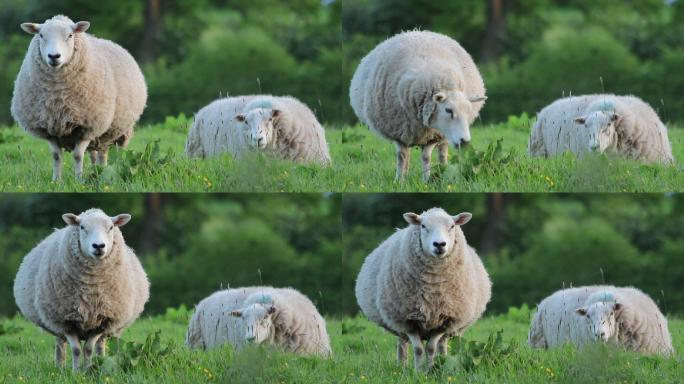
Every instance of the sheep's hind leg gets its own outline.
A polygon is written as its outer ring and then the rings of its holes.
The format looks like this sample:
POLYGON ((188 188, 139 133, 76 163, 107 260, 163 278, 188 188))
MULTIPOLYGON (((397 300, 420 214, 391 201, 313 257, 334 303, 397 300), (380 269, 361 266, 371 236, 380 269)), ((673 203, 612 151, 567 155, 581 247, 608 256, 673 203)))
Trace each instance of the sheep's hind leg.
POLYGON ((439 159, 439 163, 442 165, 448 165, 448 161, 449 143, 445 141, 446 142, 443 142, 438 145, 439 159))
POLYGON ((428 369, 433 367, 434 363, 434 359, 439 343, 444 335, 444 333, 440 333, 432 336, 427 343, 426 349, 427 351, 428 369))
POLYGON ((97 356, 105 356, 106 354, 106 345, 107 337, 105 336, 101 336, 97 341, 95 348, 95 352, 97 356))
POLYGON ((439 340, 438 347, 438 353, 443 356, 446 356, 448 353, 448 344, 450 337, 446 335, 439 340))
POLYGON ((410 154, 409 147, 405 145, 395 141, 396 152, 397 158, 397 168, 396 172, 395 181, 403 181, 408 170, 409 163, 410 159, 410 154))
POLYGON ((436 144, 428 144, 422 148, 421 161, 422 159, 422 172, 423 170, 422 176, 423 182, 428 183, 430 176, 431 160, 432 152, 436 144))
POLYGON ((65 361, 65 359, 66 339, 60 336, 57 336, 55 342, 55 357, 56 365, 61 368, 64 367, 65 361))
POLYGON ((98 156, 98 151, 94 150, 90 150, 89 153, 91 162, 94 166, 97 162, 98 156))
POLYGON ((75 175, 78 180, 82 182, 83 166, 83 160, 86 148, 89 144, 89 141, 81 141, 74 146, 73 152, 73 156, 75 163, 75 175))
POLYGON ((85 342, 84 349, 85 364, 86 368, 89 368, 92 364, 92 358, 95 347, 97 343, 102 335, 101 334, 92 336, 85 342))
POLYGON ((403 366, 406 366, 408 363, 408 340, 398 337, 397 342, 397 359, 399 363, 403 366))
POLYGON ((71 334, 64 335, 65 336, 71 348, 72 352, 72 367, 73 371, 79 371, 80 365, 80 358, 82 351, 80 341, 77 335, 71 334))
POLYGON ((420 371, 422 368, 424 360, 424 354, 425 350, 424 349, 422 340, 418 334, 408 334, 409 339, 413 347, 414 355, 414 366, 416 371, 420 371))
POLYGON ((109 148, 106 148, 99 151, 98 150, 97 164, 101 165, 102 166, 106 166, 108 162, 108 154, 109 148))
POLYGON ((57 142, 49 139, 48 143, 49 143, 53 159, 53 173, 52 180, 57 181, 61 179, 62 161, 63 156, 62 155, 62 150, 57 142))

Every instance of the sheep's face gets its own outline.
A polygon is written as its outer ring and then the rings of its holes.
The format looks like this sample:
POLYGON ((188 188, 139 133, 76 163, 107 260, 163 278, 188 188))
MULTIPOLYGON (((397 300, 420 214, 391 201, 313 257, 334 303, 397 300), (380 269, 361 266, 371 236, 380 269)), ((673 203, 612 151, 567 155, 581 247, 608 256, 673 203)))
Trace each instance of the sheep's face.
POLYGON ((248 143, 253 149, 262 150, 266 148, 273 140, 274 132, 274 122, 281 116, 281 111, 276 109, 257 108, 249 111, 247 114, 240 114, 235 117, 237 121, 243 123, 245 128, 244 132, 247 138, 248 143))
POLYGON ((618 329, 616 317, 622 307, 621 303, 609 302, 597 302, 587 306, 576 309, 576 314, 584 318, 591 335, 596 341, 607 342, 616 338, 618 333, 618 329))
POLYGON ((433 116, 431 117, 430 126, 442 132, 448 141, 458 148, 468 144, 471 139, 469 123, 473 114, 473 103, 484 101, 487 97, 468 97, 461 92, 453 91, 449 92, 437 92, 433 97, 432 101, 435 105, 433 116))
POLYGON ((121 214, 113 217, 109 217, 100 210, 95 210, 84 213, 79 216, 69 213, 63 215, 64 220, 68 225, 77 226, 79 233, 80 246, 82 254, 97 260, 101 260, 107 257, 110 253, 113 247, 114 235, 114 227, 119 227, 125 225, 132 217, 128 214, 121 214))
POLYGON ((611 112, 597 111, 584 116, 578 117, 574 120, 576 124, 584 125, 587 148, 587 151, 603 153, 615 143, 617 139, 616 126, 620 120, 619 115, 611 112))
POLYGON ((409 224, 413 225, 420 226, 420 237, 422 249, 424 254, 432 257, 443 258, 450 254, 454 246, 460 242, 464 242, 464 237, 460 226, 465 224, 471 219, 472 214, 466 212, 453 216, 448 215, 445 211, 439 209, 435 210, 431 210, 420 215, 413 213, 408 213, 404 214, 404 218, 409 224))
POLYGON ((50 19, 43 24, 27 23, 21 24, 21 28, 26 32, 30 34, 38 35, 38 42, 41 57, 48 67, 56 69, 60 68, 71 60, 74 50, 74 34, 85 32, 89 27, 90 23, 86 21, 79 21, 78 23, 68 22, 64 20, 56 20, 50 19))
POLYGON ((245 332, 244 339, 247 343, 260 344, 272 338, 274 326, 272 316, 275 311, 275 307, 271 304, 258 304, 252 304, 241 310, 231 312, 230 315, 241 319, 243 324, 243 328, 245 332))

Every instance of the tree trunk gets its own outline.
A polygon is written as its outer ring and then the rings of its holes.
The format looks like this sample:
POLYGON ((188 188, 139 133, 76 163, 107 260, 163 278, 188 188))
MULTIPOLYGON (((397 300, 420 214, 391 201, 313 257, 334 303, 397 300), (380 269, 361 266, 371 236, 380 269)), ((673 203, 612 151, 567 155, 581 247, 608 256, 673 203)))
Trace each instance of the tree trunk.
POLYGON ((502 48, 502 44, 506 37, 507 30, 506 27, 506 3, 510 0, 488 0, 486 9, 487 15, 487 20, 486 33, 481 52, 481 62, 490 62, 497 59, 500 56, 502 48))
POLYGON ((505 196, 501 193, 489 193, 486 197, 486 206, 487 212, 486 225, 480 244, 480 251, 482 255, 490 254, 498 250, 501 244, 502 238, 502 231, 505 219, 505 196))
POLYGON ((138 60, 142 63, 146 63, 154 60, 158 52, 157 47, 161 33, 161 0, 146 0, 144 15, 143 35, 138 52, 138 60))
POLYGON ((157 252, 159 248, 159 232, 162 227, 163 206, 164 204, 162 195, 158 193, 148 193, 144 195, 144 209, 143 226, 140 234, 139 247, 140 254, 149 254, 157 252))

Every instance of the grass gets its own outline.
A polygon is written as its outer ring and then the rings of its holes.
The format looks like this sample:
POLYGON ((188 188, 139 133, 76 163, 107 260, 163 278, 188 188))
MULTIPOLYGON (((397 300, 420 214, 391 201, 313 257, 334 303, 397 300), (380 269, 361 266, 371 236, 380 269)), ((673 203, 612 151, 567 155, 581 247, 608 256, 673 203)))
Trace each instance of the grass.
MULTIPOLYGON (((663 192, 684 191, 684 169, 680 162, 676 166, 648 165, 622 159, 598 156, 580 160, 569 154, 554 159, 532 159, 526 153, 530 121, 525 117, 512 117, 505 123, 483 126, 478 122, 473 128, 474 143, 466 150, 452 156, 448 167, 435 166, 432 179, 427 185, 420 180, 419 150, 413 149, 409 176, 404 183, 394 183, 395 161, 394 146, 372 133, 364 126, 333 127, 326 130, 333 160, 333 167, 299 166, 287 161, 275 161, 256 154, 238 162, 229 156, 200 160, 186 158, 183 151, 189 120, 182 116, 169 118, 163 123, 139 128, 128 150, 112 150, 109 167, 96 167, 86 162, 86 179, 84 183, 75 182, 73 175, 73 160, 67 155, 62 182, 51 182, 51 157, 46 143, 23 132, 15 126, 0 129, 0 191, 37 192, 55 191, 100 192, 118 191, 131 192, 174 191, 195 192, 225 191, 236 192, 391 192, 395 191, 488 192, 546 192, 550 191, 573 192, 663 192)), ((684 159, 684 131, 682 127, 671 126, 669 133, 676 159, 684 159)))
MULTIPOLYGON (((462 352, 456 353, 458 343, 454 340, 450 354, 431 373, 416 373, 410 368, 402 368, 395 362, 395 338, 360 317, 328 320, 334 356, 331 360, 308 357, 299 357, 266 349, 250 349, 235 354, 230 347, 204 352, 187 350, 183 344, 187 320, 187 311, 171 311, 164 315, 138 320, 124 335, 130 348, 120 348, 118 355, 111 352, 116 343, 110 341, 110 358, 99 362, 98 368, 86 373, 72 373, 70 369, 59 370, 53 363, 54 338, 18 317, 0 321, 9 332, 0 333, 0 352, 3 357, 0 366, 0 383, 42 382, 65 383, 140 383, 163 382, 193 383, 200 382, 345 383, 465 383, 519 382, 530 383, 567 382, 572 383, 670 383, 681 382, 684 372, 682 355, 671 358, 643 356, 602 346, 580 352, 570 347, 547 351, 532 350, 525 345, 530 313, 523 305, 523 309, 512 309, 508 314, 484 318, 467 331, 465 337, 481 343, 469 342, 462 352), (502 330, 502 338, 497 343, 495 335, 502 330), (158 344, 153 343, 155 334, 159 335, 158 344)), ((676 350, 684 351, 684 319, 670 318, 670 326, 676 350)))

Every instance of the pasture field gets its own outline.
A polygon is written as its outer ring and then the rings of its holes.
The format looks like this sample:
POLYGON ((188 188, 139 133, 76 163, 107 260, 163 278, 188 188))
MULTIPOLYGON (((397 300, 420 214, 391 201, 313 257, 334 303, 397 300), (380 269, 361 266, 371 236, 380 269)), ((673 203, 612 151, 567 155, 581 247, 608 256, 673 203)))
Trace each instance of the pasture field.
POLYGON ((182 116, 169 118, 163 123, 139 128, 128 149, 110 151, 110 164, 106 167, 95 167, 86 159, 85 180, 82 184, 73 179, 73 159, 67 153, 62 182, 51 182, 51 156, 46 142, 29 136, 17 127, 0 128, 0 191, 11 192, 315 192, 484 192, 669 192, 684 191, 684 128, 670 125, 669 136, 678 162, 675 166, 647 165, 627 160, 600 156, 578 159, 569 154, 554 159, 533 159, 528 156, 526 148, 531 121, 526 116, 510 117, 506 123, 489 125, 475 124, 473 128, 473 144, 459 153, 450 149, 450 164, 444 168, 436 164, 437 150, 433 155, 433 174, 429 184, 422 183, 420 176, 420 154, 418 149, 413 149, 408 179, 401 183, 394 182, 395 160, 394 146, 371 132, 364 126, 328 127, 326 133, 333 160, 332 167, 299 166, 287 161, 277 161, 255 154, 238 162, 229 155, 206 160, 188 159, 183 152, 189 119, 182 116))
MULTIPOLYGON (((238 355, 229 347, 207 352, 189 351, 183 343, 188 311, 171 309, 164 315, 138 320, 124 335, 124 342, 110 341, 107 358, 98 361, 89 372, 75 374, 68 368, 61 371, 53 362, 54 338, 19 317, 0 320, 0 352, 3 357, 0 366, 0 383, 150 383, 249 382, 288 383, 479 383, 506 382, 543 383, 555 382, 582 383, 680 383, 684 374, 681 354, 671 358, 638 355, 602 346, 581 351, 568 347, 550 351, 533 351, 525 344, 530 312, 524 307, 510 309, 508 314, 483 318, 465 333, 466 342, 452 341, 449 357, 439 361, 437 367, 428 373, 415 373, 412 368, 401 368, 395 361, 395 338, 361 317, 327 320, 335 357, 329 360, 291 355, 260 348, 248 349, 238 355), (502 330, 501 338, 497 341, 496 333, 502 330)), ((670 326, 676 351, 684 351, 684 320, 670 317, 670 326)))

